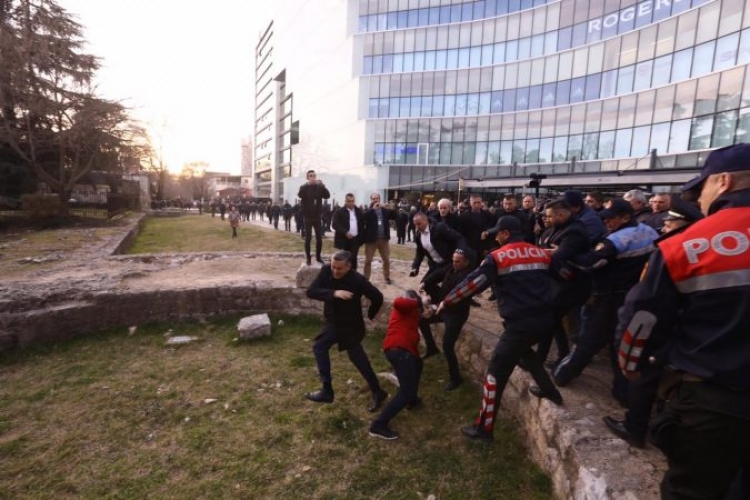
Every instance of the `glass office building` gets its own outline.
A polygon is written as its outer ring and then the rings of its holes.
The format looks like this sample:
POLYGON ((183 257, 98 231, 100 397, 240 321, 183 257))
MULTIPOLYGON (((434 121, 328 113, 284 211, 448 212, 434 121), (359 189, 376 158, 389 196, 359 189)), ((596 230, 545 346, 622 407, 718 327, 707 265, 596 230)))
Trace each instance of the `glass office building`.
POLYGON ((750 3, 739 0, 481 0, 459 2, 447 0, 349 0, 346 14, 348 34, 341 34, 352 50, 351 76, 358 81, 358 97, 343 105, 355 107, 365 125, 361 135, 363 149, 359 164, 363 172, 376 171, 378 189, 428 191, 440 189, 456 191, 461 177, 467 187, 508 189, 525 185, 531 172, 547 173, 550 185, 568 186, 677 184, 694 175, 711 149, 745 141, 750 130, 750 3))

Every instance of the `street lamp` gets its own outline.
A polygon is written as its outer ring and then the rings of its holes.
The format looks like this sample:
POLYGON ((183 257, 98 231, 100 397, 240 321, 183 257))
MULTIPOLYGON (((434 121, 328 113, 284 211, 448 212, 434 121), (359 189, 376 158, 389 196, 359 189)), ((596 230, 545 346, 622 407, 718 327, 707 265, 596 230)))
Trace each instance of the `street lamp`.
POLYGON ((527 186, 535 189, 535 199, 539 199, 539 191, 542 180, 547 178, 548 175, 535 172, 530 174, 530 180, 527 186))

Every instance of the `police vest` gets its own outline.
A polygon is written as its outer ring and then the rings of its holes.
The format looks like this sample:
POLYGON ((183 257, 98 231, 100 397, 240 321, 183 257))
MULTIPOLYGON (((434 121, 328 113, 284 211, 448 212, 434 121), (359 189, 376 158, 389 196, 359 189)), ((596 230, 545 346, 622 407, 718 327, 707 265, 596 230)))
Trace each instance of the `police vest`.
POLYGON ((515 242, 504 245, 491 253, 493 259, 497 267, 499 277, 505 275, 515 272, 537 270, 541 270, 545 271, 549 269, 550 262, 550 258, 546 251, 534 245, 524 242, 515 242))
POLYGON ((685 294, 729 288, 750 286, 750 210, 746 206, 721 210, 706 219, 694 224, 682 233, 659 243, 669 273, 678 290, 685 294))

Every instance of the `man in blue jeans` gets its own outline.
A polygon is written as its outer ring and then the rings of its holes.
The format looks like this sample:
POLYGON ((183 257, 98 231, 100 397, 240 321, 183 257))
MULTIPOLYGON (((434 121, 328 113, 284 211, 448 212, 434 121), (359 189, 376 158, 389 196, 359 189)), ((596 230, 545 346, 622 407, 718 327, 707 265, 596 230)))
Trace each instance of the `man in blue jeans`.
POLYGON ((306 293, 309 298, 325 302, 324 311, 325 325, 315 340, 313 349, 321 381, 323 386, 320 391, 306 394, 308 400, 319 403, 332 403, 334 399, 329 351, 333 345, 338 344, 339 350, 347 350, 348 357, 367 382, 372 394, 372 403, 368 411, 375 412, 389 395, 380 387, 377 377, 361 344, 365 331, 361 300, 363 296, 369 299, 368 318, 373 320, 383 304, 383 294, 361 274, 351 269, 351 252, 342 250, 333 255, 330 265, 324 265, 306 293))

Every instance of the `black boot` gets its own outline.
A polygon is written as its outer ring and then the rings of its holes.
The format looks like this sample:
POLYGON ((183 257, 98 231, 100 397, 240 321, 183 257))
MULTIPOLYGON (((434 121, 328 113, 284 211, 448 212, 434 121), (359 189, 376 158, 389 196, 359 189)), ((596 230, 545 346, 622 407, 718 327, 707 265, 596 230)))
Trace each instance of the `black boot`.
POLYGON ((309 400, 318 403, 332 403, 334 400, 334 392, 330 383, 324 383, 323 387, 320 391, 308 393, 304 396, 309 400))

